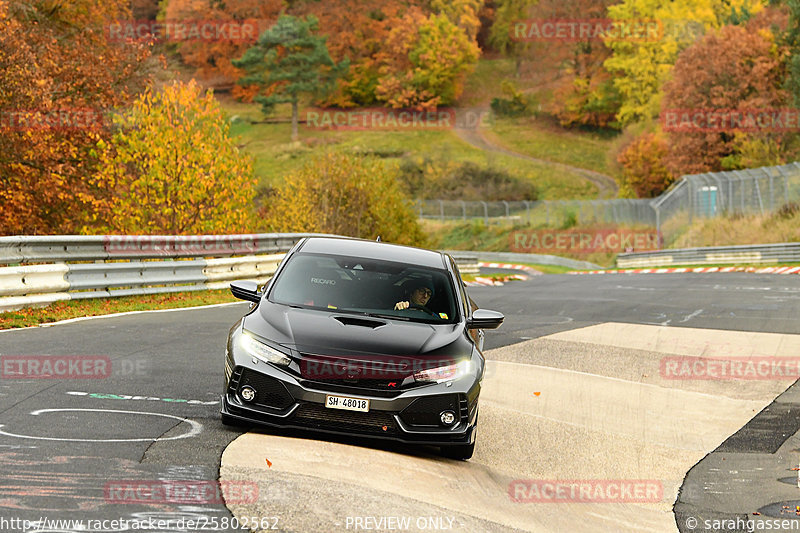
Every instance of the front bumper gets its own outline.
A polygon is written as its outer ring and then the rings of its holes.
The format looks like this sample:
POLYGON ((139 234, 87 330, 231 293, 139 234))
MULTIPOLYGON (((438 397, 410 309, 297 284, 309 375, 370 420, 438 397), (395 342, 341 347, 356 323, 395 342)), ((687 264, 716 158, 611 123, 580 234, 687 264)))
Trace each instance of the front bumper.
POLYGON ((427 385, 397 392, 379 391, 349 386, 344 383, 332 384, 300 379, 270 364, 245 362, 230 369, 232 361, 228 361, 226 390, 222 397, 221 413, 228 418, 242 422, 279 428, 312 430, 331 434, 377 438, 412 444, 424 444, 440 446, 470 444, 475 441, 480 384, 476 376, 469 376, 453 381, 449 386, 444 383, 427 385), (370 407, 367 413, 325 408, 326 394, 333 394, 370 400, 370 407), (439 413, 445 410, 456 412, 457 420, 451 427, 443 427, 439 421, 439 413), (239 391, 247 385, 257 391, 255 399, 249 402, 243 400, 239 391))

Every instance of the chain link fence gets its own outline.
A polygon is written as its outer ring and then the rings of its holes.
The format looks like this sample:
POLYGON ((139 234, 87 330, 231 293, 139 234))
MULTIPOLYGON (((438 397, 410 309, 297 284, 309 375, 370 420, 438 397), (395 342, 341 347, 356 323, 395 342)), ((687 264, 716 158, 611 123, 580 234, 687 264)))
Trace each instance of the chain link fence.
POLYGON ((570 227, 576 224, 607 223, 624 224, 644 224, 652 226, 656 224, 655 212, 650 205, 652 200, 628 199, 612 200, 527 201, 476 202, 437 200, 422 200, 416 202, 415 208, 419 218, 446 220, 484 219, 486 223, 506 221, 544 225, 551 227, 570 227))
POLYGON ((640 225, 654 227, 663 235, 674 235, 697 218, 727 216, 734 214, 767 214, 790 202, 800 202, 800 161, 788 165, 684 176, 667 191, 658 197, 651 199, 580 200, 560 201, 503 201, 499 202, 431 200, 420 200, 415 203, 415 209, 419 217, 424 219, 455 220, 482 219, 487 223, 505 221, 536 226, 557 227, 570 227, 574 225, 609 224, 640 225))

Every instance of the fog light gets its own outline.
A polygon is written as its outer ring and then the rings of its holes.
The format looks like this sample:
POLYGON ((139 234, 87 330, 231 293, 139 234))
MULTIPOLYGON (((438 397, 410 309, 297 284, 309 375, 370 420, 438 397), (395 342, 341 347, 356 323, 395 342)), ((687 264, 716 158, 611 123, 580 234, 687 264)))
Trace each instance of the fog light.
POLYGON ((443 411, 440 415, 440 419, 442 424, 446 426, 450 426, 454 423, 456 419, 456 414, 452 411, 443 411))
POLYGON ((256 392, 253 388, 249 386, 244 386, 240 391, 240 395, 244 401, 250 402, 254 400, 256 396, 256 392))

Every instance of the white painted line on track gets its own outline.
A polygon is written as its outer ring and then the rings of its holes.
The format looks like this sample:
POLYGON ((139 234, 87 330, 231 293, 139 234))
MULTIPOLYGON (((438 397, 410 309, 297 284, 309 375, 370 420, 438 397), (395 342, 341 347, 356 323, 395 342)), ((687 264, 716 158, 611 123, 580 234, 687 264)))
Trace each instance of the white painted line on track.
MULTIPOLYGON (((192 428, 187 432, 177 436, 167 437, 145 438, 113 439, 86 439, 66 438, 46 437, 14 434, 0 429, 0 434, 6 436, 18 438, 46 441, 79 442, 108 443, 135 442, 156 442, 183 439, 193 437, 199 434, 203 428, 202 424, 192 420, 177 416, 160 413, 121 410, 99 409, 85 409, 66 408, 62 409, 44 409, 33 411, 29 415, 37 416, 44 413, 59 412, 91 412, 114 413, 155 416, 173 419, 189 424, 192 428)), ((0 424, 0 428, 6 427, 0 424)))

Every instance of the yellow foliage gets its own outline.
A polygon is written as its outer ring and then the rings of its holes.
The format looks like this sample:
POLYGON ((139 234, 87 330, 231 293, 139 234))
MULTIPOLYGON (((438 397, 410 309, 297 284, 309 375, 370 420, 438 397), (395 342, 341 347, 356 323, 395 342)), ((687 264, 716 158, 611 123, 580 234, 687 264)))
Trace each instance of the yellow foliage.
POLYGON ((251 159, 236 147, 229 135, 229 126, 211 92, 202 95, 198 85, 191 83, 173 83, 157 94, 148 89, 134 103, 131 111, 115 118, 116 131, 110 143, 98 142, 100 162, 99 170, 95 177, 95 185, 108 191, 100 206, 106 226, 103 231, 152 234, 226 233, 247 232, 252 221, 252 202, 255 184, 251 159))
POLYGON ((311 232, 330 233, 372 239, 381 236, 383 241, 413 245, 426 245, 426 239, 418 224, 409 200, 398 185, 396 167, 387 167, 381 160, 334 152, 329 152, 312 160, 301 169, 286 176, 284 183, 269 199, 262 212, 267 231, 278 232, 311 232))
POLYGON ((622 22, 645 21, 657 23, 660 34, 658 38, 642 39, 622 39, 610 40, 606 43, 613 51, 613 55, 605 61, 605 66, 610 72, 615 73, 614 84, 622 96, 622 103, 617 120, 624 125, 638 120, 656 117, 660 112, 661 87, 670 77, 673 66, 680 52, 709 30, 719 28, 734 8, 737 12, 746 11, 752 14, 760 12, 765 4, 765 0, 679 0, 668 2, 649 0, 625 0, 608 8, 609 18, 622 22))

